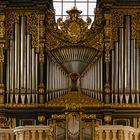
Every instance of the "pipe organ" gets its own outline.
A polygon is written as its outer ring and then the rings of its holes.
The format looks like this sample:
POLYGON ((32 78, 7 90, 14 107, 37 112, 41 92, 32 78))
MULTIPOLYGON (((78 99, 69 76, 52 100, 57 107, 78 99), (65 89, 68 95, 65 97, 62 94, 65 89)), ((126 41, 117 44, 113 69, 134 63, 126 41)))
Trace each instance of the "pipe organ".
POLYGON ((87 95, 91 97, 100 101, 103 101, 103 65, 102 67, 103 63, 103 57, 101 57, 103 56, 99 57, 98 61, 97 59, 96 61, 93 65, 92 64, 90 68, 83 76, 82 74, 81 81, 81 92, 82 92, 87 95))
POLYGON ((118 28, 118 42, 115 42, 114 48, 113 48, 111 52, 112 66, 112 71, 111 78, 112 76, 111 85, 111 89, 112 103, 120 103, 120 104, 124 103, 128 104, 129 103, 135 104, 135 103, 139 104, 140 96, 139 97, 140 87, 140 79, 139 81, 140 73, 140 50, 137 46, 136 44, 136 40, 132 39, 131 38, 131 32, 132 28, 131 20, 131 16, 124 16, 124 26, 118 28))
MULTIPOLYGON (((8 127, 16 131, 15 127, 23 125, 36 125, 41 124, 49 125, 51 133, 57 133, 52 135, 57 137, 60 131, 57 129, 62 128, 63 132, 62 136, 68 139, 78 134, 78 137, 82 139, 91 139, 95 133, 95 126, 108 124, 104 127, 111 125, 129 125, 136 128, 140 126, 140 2, 137 0, 129 1, 131 0, 97 0, 97 7, 95 10, 95 18, 92 24, 89 16, 87 20, 83 20, 82 12, 75 7, 67 11, 67 16, 66 21, 60 18, 55 22, 55 14, 51 0, 26 0, 22 1, 16 0, 0 0, 0 132, 2 127, 8 127), (72 132, 72 125, 77 126, 78 130, 72 132)), ((45 128, 38 130, 32 127, 30 131, 23 133, 35 140, 34 133, 36 130, 36 139, 44 139, 48 132, 45 128)), ((115 129, 109 133, 104 128, 102 132, 106 132, 106 136, 103 134, 104 139, 115 138, 115 129)), ((13 138, 22 138, 22 133, 15 132, 13 138)), ((3 134, 4 130, 0 135, 0 139, 3 134)), ((95 2, 88 2, 89 5, 95 2)))

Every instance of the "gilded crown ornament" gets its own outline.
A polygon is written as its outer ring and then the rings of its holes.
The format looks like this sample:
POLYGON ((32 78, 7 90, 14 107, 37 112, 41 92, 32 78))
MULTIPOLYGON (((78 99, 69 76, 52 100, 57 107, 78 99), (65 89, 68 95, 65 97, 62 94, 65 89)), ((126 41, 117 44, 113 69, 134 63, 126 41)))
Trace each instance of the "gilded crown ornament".
POLYGON ((82 19, 80 15, 83 12, 76 9, 78 8, 74 7, 72 9, 67 11, 68 15, 67 19, 63 22, 61 18, 60 17, 57 21, 58 26, 59 26, 63 36, 65 36, 63 37, 69 41, 69 42, 73 43, 77 43, 83 40, 87 37, 89 31, 88 27, 91 23, 91 20, 88 16, 87 21, 86 23, 83 19, 82 19))

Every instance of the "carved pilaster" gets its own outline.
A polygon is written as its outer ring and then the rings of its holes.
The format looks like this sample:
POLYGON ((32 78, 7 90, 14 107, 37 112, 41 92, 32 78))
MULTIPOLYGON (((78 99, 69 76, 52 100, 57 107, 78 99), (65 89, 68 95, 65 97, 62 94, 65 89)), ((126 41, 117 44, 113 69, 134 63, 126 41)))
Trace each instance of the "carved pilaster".
POLYGON ((40 67, 40 83, 39 87, 40 99, 40 103, 43 103, 44 101, 44 88, 43 73, 43 69, 44 65, 43 67, 44 63, 44 52, 45 42, 44 44, 45 40, 45 28, 44 23, 45 15, 44 14, 40 14, 39 17, 39 51, 40 55, 39 53, 40 67))
POLYGON ((3 93, 4 95, 4 85, 3 81, 4 83, 3 78, 3 71, 4 57, 4 52, 3 48, 4 50, 5 36, 5 28, 4 23, 5 19, 5 15, 0 15, 0 103, 3 103, 4 97, 3 93))
POLYGON ((44 43, 41 43, 40 46, 40 51, 39 58, 40 62, 39 60, 40 64, 40 83, 39 87, 40 99, 40 103, 43 103, 44 101, 44 85, 43 76, 43 72, 44 58, 44 43))
POLYGON ((106 103, 110 103, 110 90, 109 75, 109 70, 110 56, 111 41, 112 32, 111 31, 111 23, 110 25, 111 14, 104 14, 105 19, 106 23, 104 29, 105 37, 105 41, 104 39, 105 43, 105 56, 106 70, 106 78, 105 91, 106 95, 105 96, 105 101, 106 103))

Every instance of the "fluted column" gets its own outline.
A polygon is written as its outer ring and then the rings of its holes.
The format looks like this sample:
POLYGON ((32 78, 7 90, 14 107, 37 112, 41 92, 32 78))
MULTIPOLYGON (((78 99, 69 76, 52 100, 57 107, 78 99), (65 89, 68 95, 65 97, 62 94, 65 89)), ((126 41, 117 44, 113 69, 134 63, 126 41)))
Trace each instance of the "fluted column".
POLYGON ((106 77, 105 92, 105 101, 106 103, 110 103, 110 86, 109 75, 110 69, 109 71, 110 58, 110 54, 111 40, 111 28, 110 21, 111 15, 109 14, 104 14, 105 20, 106 20, 106 24, 104 28, 105 34, 105 56, 106 70, 106 77))
POLYGON ((45 30, 44 23, 45 15, 44 14, 40 14, 39 17, 39 46, 40 52, 39 56, 40 64, 40 79, 39 92, 40 96, 39 100, 40 98, 40 103, 43 103, 44 101, 44 79, 43 81, 44 75, 43 73, 44 69, 43 71, 44 67, 44 48, 45 42, 44 44, 45 40, 45 30))
POLYGON ((0 44, 0 103, 3 103, 4 101, 4 86, 3 71, 4 57, 3 51, 5 40, 4 39, 5 33, 5 29, 4 25, 5 15, 0 15, 0 41, 1 39, 0 44))

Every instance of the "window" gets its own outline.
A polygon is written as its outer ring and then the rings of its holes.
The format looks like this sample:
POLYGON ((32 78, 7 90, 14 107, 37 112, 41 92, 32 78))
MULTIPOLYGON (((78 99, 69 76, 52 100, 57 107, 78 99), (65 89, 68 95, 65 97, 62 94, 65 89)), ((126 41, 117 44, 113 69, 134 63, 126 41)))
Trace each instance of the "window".
POLYGON ((55 19, 56 17, 56 20, 61 17, 63 20, 64 21, 68 15, 66 12, 68 10, 72 9, 74 6, 78 8, 77 9, 82 11, 81 15, 84 20, 86 20, 87 17, 90 17, 92 20, 93 22, 94 18, 94 12, 96 5, 96 0, 53 0, 53 4, 56 14, 55 19))

